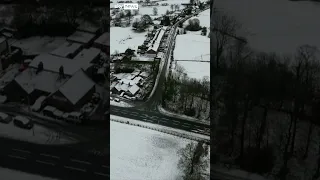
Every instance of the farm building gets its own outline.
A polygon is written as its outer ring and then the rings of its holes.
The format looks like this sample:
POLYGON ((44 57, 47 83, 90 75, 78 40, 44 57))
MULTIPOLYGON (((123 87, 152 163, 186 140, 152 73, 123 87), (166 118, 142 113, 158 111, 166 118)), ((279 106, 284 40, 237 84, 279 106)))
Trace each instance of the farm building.
POLYGON ((101 32, 101 28, 98 26, 91 24, 93 23, 86 22, 82 22, 79 26, 78 28, 77 26, 77 31, 80 31, 93 34, 97 35, 101 32))

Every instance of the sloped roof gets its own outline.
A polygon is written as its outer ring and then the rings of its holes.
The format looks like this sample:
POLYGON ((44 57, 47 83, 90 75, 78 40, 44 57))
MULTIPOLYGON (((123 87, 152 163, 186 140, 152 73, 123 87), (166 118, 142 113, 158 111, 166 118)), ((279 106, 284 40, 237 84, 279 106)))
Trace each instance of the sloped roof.
POLYGON ((75 105, 94 85, 95 87, 95 83, 85 74, 85 72, 81 69, 75 73, 64 85, 59 88, 59 90, 71 103, 75 105))

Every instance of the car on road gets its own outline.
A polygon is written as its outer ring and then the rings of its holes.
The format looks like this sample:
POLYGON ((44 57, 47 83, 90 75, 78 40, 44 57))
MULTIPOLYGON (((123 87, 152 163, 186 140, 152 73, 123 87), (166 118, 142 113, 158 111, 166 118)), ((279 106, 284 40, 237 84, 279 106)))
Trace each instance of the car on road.
POLYGON ((70 123, 73 123, 80 124, 84 118, 83 114, 79 112, 72 112, 68 113, 66 118, 65 120, 70 123))
POLYGON ((120 102, 120 99, 118 98, 114 98, 115 103, 116 102, 120 102))
POLYGON ((1 112, 0 113, 0 122, 5 123, 7 124, 11 122, 12 118, 12 117, 5 113, 1 112))
POLYGON ((14 125, 20 128, 26 129, 30 129, 33 128, 34 125, 32 121, 28 118, 21 116, 15 116, 13 119, 13 121, 14 125))
POLYGON ((43 112, 42 112, 44 116, 55 117, 54 115, 54 111, 58 110, 54 107, 50 106, 46 106, 43 110, 43 112))

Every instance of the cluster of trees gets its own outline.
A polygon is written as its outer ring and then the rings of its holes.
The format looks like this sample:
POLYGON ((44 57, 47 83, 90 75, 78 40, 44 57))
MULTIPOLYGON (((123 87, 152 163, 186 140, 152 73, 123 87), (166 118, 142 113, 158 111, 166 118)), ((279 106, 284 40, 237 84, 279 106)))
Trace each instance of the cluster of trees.
POLYGON ((319 154, 310 162, 306 163, 313 163, 312 168, 305 165, 299 170, 309 172, 297 179, 310 179, 314 180, 320 178, 320 139, 315 126, 320 124, 318 120, 319 114, 316 110, 319 106, 318 96, 320 67, 319 60, 319 52, 316 47, 309 45, 303 45, 298 47, 294 55, 282 56, 272 53, 254 52, 247 44, 245 39, 237 36, 236 30, 240 27, 234 19, 216 11, 214 20, 213 35, 213 46, 212 67, 213 71, 211 100, 212 104, 211 117, 217 128, 212 130, 213 136, 213 147, 217 156, 223 155, 234 158, 234 163, 247 171, 259 173, 272 173, 280 179, 291 179, 295 171, 290 163, 291 160, 305 161, 312 154, 319 154), (311 152, 311 146, 316 148, 311 152))
POLYGON ((200 20, 196 18, 192 19, 191 18, 188 22, 188 25, 186 27, 187 30, 192 31, 198 31, 202 29, 202 27, 200 25, 200 20))
POLYGON ((209 165, 209 146, 204 143, 200 141, 201 142, 188 144, 183 148, 178 151, 178 154, 180 157, 178 164, 178 168, 183 172, 182 178, 185 180, 204 180, 208 179, 209 175, 208 169, 209 165))
POLYGON ((116 15, 114 19, 113 20, 115 26, 119 27, 124 26, 122 25, 129 26, 131 24, 131 20, 133 17, 134 16, 139 14, 139 11, 137 10, 132 10, 134 11, 128 10, 122 11, 117 9, 112 12, 112 13, 116 15), (124 22, 126 23, 124 24, 123 22, 124 22), (121 20, 125 20, 123 21, 121 20))
POLYGON ((132 24, 133 29, 140 32, 145 30, 148 26, 153 24, 153 22, 152 18, 148 15, 143 15, 140 19, 136 18, 132 24))
POLYGON ((180 113, 198 118, 205 119, 209 120, 209 104, 210 82, 208 77, 205 77, 201 80, 194 79, 188 78, 182 66, 176 65, 175 69, 166 80, 165 84, 165 88, 163 97, 162 106, 167 109, 174 112, 180 113))
POLYGON ((18 29, 18 31, 30 31, 31 35, 33 30, 35 34, 36 33, 43 33, 41 31, 51 33, 59 33, 57 34, 48 34, 51 35, 62 35, 61 33, 69 34, 78 25, 77 20, 81 19, 89 22, 95 25, 104 27, 107 31, 109 24, 110 20, 109 15, 108 8, 92 9, 89 5, 78 3, 60 3, 54 4, 49 4, 39 5, 24 3, 26 4, 18 4, 14 6, 14 14, 12 24, 12 26, 18 29))

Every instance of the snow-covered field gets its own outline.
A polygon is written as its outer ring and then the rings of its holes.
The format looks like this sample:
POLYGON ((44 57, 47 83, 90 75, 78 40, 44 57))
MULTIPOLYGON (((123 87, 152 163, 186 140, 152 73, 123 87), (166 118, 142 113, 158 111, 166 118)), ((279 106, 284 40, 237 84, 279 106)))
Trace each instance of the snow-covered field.
POLYGON ((145 39, 146 39, 145 35, 147 34, 147 31, 139 33, 137 33, 133 31, 131 26, 129 27, 124 28, 120 27, 111 27, 110 30, 110 53, 115 53, 113 52, 117 51, 120 53, 125 52, 126 49, 130 48, 135 50, 139 47, 138 46, 142 45, 145 39))
POLYGON ((286 0, 244 0, 240 1, 236 0, 221 0, 215 2, 216 7, 235 17, 242 25, 243 31, 241 33, 246 35, 249 41, 249 45, 260 51, 268 52, 287 53, 294 53, 297 47, 304 44, 314 45, 320 47, 319 33, 320 23, 318 19, 320 16, 320 2, 304 1, 297 1, 297 2, 286 0))
POLYGON ((34 124, 34 136, 33 134, 33 130, 28 130, 19 128, 13 125, 13 124, 12 120, 9 124, 0 123, 0 136, 6 137, 19 140, 26 141, 33 143, 40 144, 63 144, 74 143, 77 141, 69 137, 64 136, 61 132, 59 138, 59 132, 49 129, 39 125, 34 124))
POLYGON ((177 151, 182 148, 191 141, 166 134, 147 129, 114 122, 110 122, 110 180, 142 180, 140 179, 148 180, 175 180, 180 174, 177 165, 179 158, 177 151))
POLYGON ((30 174, 23 172, 10 169, 2 168, 0 168, 1 179, 6 180, 58 180, 56 179, 55 179, 47 177, 31 174, 30 174))
MULTIPOLYGON (((174 52, 174 59, 176 63, 182 67, 190 78, 202 79, 205 76, 210 76, 210 68, 209 64, 210 60, 210 38, 201 35, 201 31, 193 32, 187 31, 187 34, 183 34, 177 35, 176 40, 176 44, 174 52), (205 60, 207 62, 201 62, 205 60)), ((210 28, 210 10, 206 10, 199 14, 198 17, 193 17, 199 19, 200 23, 200 26, 210 28)), ((187 20, 184 24, 185 27, 187 25, 188 21, 187 20)))

